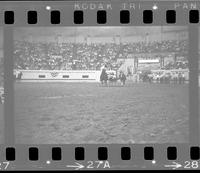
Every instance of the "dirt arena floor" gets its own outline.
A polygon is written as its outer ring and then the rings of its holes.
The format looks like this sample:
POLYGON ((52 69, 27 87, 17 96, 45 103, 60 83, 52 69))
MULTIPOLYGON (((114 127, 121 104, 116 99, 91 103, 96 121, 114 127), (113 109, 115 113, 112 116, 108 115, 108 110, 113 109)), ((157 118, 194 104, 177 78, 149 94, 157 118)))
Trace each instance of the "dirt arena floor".
POLYGON ((189 105, 188 84, 150 84, 146 83, 128 84, 124 87, 117 86, 115 87, 101 87, 96 83, 15 83, 15 112, 16 142, 26 144, 54 144, 107 143, 175 143, 189 142, 189 105))

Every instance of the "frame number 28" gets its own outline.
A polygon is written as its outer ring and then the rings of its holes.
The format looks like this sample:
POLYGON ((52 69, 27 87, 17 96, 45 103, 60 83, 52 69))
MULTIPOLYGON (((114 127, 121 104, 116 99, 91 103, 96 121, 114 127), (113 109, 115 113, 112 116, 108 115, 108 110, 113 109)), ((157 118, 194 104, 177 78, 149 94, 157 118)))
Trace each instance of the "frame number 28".
POLYGON ((185 161, 184 164, 184 168, 187 169, 198 169, 199 167, 199 162, 197 161, 185 161))

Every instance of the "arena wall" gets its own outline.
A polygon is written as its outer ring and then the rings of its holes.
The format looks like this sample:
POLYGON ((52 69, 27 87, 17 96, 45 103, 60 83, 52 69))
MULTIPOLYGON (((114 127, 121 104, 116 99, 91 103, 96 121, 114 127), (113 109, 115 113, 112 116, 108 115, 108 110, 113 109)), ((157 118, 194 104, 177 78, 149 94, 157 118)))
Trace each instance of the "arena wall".
POLYGON ((99 82, 100 80, 100 71, 78 71, 54 70, 20 70, 21 73, 22 71, 21 81, 28 82, 49 82, 55 81, 60 82, 99 82))
MULTIPOLYGON (((100 81, 100 77, 101 71, 82 71, 84 70, 78 71, 79 70, 75 71, 57 70, 16 70, 18 71, 14 73, 17 77, 20 72, 22 73, 21 80, 19 81, 26 82, 98 82, 100 81)), ((152 72, 176 72, 180 72, 185 74, 186 81, 187 80, 189 80, 189 71, 187 70, 175 69, 177 70, 152 70, 152 72)), ((108 73, 113 72, 115 73, 115 71, 107 71, 108 73)))

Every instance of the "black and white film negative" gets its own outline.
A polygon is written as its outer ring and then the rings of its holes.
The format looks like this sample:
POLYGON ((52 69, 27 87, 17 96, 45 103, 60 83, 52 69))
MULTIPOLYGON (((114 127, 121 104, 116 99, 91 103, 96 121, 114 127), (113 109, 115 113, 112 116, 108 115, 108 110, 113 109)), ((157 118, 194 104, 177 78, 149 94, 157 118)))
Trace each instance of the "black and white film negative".
POLYGON ((95 1, 86 0, 76 1, 20 1, 16 2, 6 1, 0 1, 0 170, 120 170, 194 170, 200 168, 200 128, 199 110, 200 88, 200 23, 199 19, 200 1, 164 1, 105 0, 95 1))

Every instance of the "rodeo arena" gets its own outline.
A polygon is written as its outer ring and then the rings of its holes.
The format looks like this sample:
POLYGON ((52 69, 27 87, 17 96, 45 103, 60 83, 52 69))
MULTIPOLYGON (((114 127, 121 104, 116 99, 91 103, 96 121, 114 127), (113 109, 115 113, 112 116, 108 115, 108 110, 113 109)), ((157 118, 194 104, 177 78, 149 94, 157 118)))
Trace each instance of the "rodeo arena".
MULTIPOLYGON (((62 29, 57 31, 51 28, 44 29, 36 28, 32 29, 22 28, 16 29, 15 34, 13 59, 14 59, 15 93, 15 103, 16 139, 17 143, 46 144, 58 143, 62 144, 73 143, 164 143, 174 142, 177 143, 188 142, 189 138, 188 122, 189 116, 189 94, 188 41, 188 33, 186 27, 179 27, 174 27, 93 27, 62 29)), ((3 103, 3 97, 1 93, 1 103, 3 103)))

